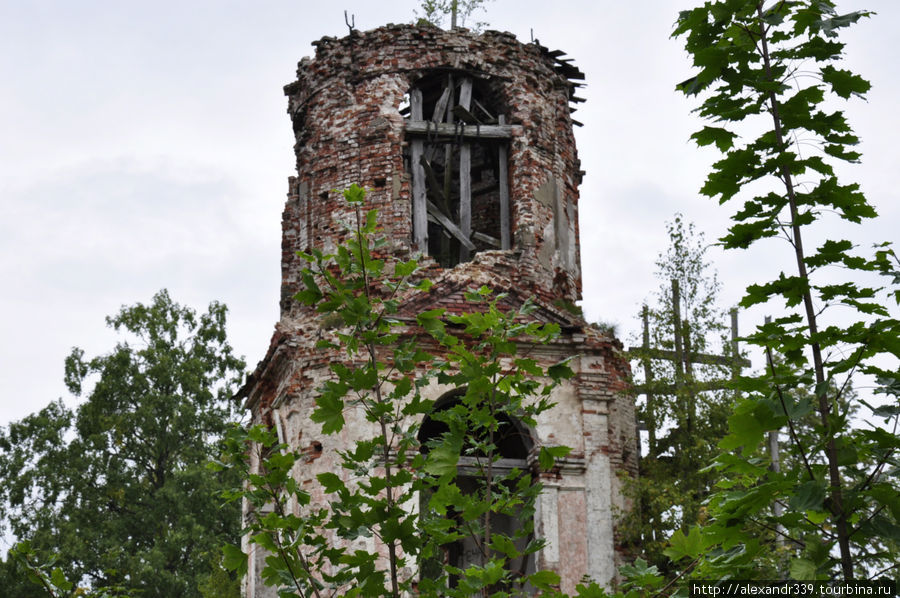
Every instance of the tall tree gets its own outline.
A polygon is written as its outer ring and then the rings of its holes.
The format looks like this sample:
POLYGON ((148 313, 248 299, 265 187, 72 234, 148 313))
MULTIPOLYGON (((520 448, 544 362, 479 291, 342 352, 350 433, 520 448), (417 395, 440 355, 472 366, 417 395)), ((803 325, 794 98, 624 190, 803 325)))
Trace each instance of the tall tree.
POLYGON ((686 530, 697 523, 715 477, 709 472, 701 472, 696 464, 710 462, 717 453, 716 443, 726 434, 731 394, 721 388, 709 389, 710 383, 731 377, 731 366, 725 357, 720 363, 691 362, 690 355, 732 350, 725 337, 727 314, 716 304, 720 285, 715 271, 706 256, 707 244, 703 234, 677 214, 666 226, 670 242, 668 249, 658 257, 656 275, 660 285, 653 302, 640 315, 645 336, 635 340, 650 347, 657 359, 640 349, 631 349, 636 382, 645 391, 638 399, 638 416, 647 431, 647 452, 641 457, 641 475, 635 483, 639 507, 629 518, 634 541, 649 562, 667 571, 667 559, 663 553, 668 537, 677 529, 686 530), (671 358, 660 359, 657 350, 688 356, 689 361, 678 364, 671 358), (677 316, 673 298, 673 284, 679 289, 677 316), (681 330, 676 342, 675 328, 681 330))
POLYGON ((216 569, 218 544, 238 537, 240 516, 236 505, 222 506, 218 493, 231 482, 227 473, 214 473, 205 467, 219 440, 237 414, 229 397, 245 366, 234 354, 225 337, 225 306, 214 302, 203 315, 173 302, 166 291, 160 291, 150 303, 125 307, 106 322, 124 337, 110 353, 89 359, 76 347, 66 361, 66 384, 72 393, 87 399, 72 411, 60 400, 0 431, 0 496, 9 530, 20 539, 28 539, 34 552, 55 554, 69 581, 94 587, 121 585, 144 596, 177 597, 201 596, 199 588, 216 569))
POLYGON ((688 95, 703 94, 698 113, 714 122, 692 136, 701 145, 715 144, 724 155, 714 166, 701 192, 724 203, 744 199, 723 242, 726 248, 747 249, 768 238, 785 239, 783 264, 792 266, 749 288, 741 305, 767 304, 780 314, 750 338, 768 354, 768 373, 742 385, 747 395, 737 404, 716 467, 723 477, 720 492, 710 501, 714 520, 703 534, 674 535, 670 556, 698 558, 703 575, 756 576, 774 573, 761 568, 779 537, 790 553, 787 573, 796 579, 843 578, 898 572, 900 560, 900 440, 897 435, 900 382, 895 365, 900 357, 900 323, 891 310, 900 300, 900 268, 894 251, 885 243, 863 253, 847 239, 828 239, 812 250, 808 242, 822 224, 857 223, 877 215, 857 185, 840 183, 833 163, 858 161, 857 139, 837 105, 840 100, 864 95, 870 84, 856 74, 836 66, 844 47, 837 37, 840 30, 871 14, 865 11, 839 15, 830 0, 759 2, 722 0, 680 13, 674 35, 682 35, 699 73, 679 86, 688 95), (866 409, 863 420, 851 418, 851 381, 864 373, 886 397, 881 405, 857 404, 866 409), (766 432, 780 429, 798 457, 776 472, 761 442, 766 432), (798 423, 814 412, 815 424, 807 438, 798 433, 798 423), (811 394, 789 392, 796 387, 810 388, 811 394))

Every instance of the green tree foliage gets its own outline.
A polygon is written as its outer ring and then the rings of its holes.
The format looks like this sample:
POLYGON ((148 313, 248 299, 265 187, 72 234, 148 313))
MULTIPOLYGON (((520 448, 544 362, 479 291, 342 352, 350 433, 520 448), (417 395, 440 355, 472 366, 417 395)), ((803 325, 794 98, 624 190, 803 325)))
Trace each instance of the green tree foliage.
POLYGON ((6 524, 16 537, 30 541, 23 553, 33 562, 56 562, 68 584, 90 587, 121 587, 144 596, 177 597, 200 596, 198 587, 215 573, 218 548, 223 540, 237 538, 240 512, 234 504, 223 508, 218 494, 232 483, 227 473, 212 473, 205 466, 216 445, 235 418, 235 406, 228 400, 245 364, 233 355, 225 337, 225 306, 214 302, 203 315, 174 303, 163 290, 150 303, 125 307, 106 322, 124 337, 110 353, 89 359, 78 348, 66 359, 66 384, 74 395, 87 397, 74 411, 58 401, 0 431, 0 491, 6 524))
POLYGON ((863 251, 847 240, 828 238, 811 250, 807 242, 823 224, 858 223, 877 215, 857 185, 838 181, 835 163, 858 161, 857 140, 838 105, 840 101, 865 94, 870 83, 837 64, 844 46, 837 38, 840 30, 871 14, 863 11, 840 15, 829 0, 754 2, 728 0, 713 2, 680 14, 674 34, 682 37, 699 73, 678 87, 688 95, 701 95, 699 114, 713 122, 692 136, 699 145, 715 145, 725 156, 715 164, 701 192, 724 203, 741 202, 723 243, 727 248, 748 249, 771 237, 786 240, 784 261, 793 267, 747 289, 742 306, 765 304, 780 314, 750 337, 769 357, 766 375, 744 381, 740 388, 746 395, 736 406, 715 467, 722 479, 709 507, 713 520, 702 532, 676 533, 669 549, 670 556, 697 564, 700 576, 723 577, 789 576, 796 579, 848 579, 900 573, 900 439, 896 434, 900 410, 897 365, 900 354, 900 324, 894 314, 900 298, 900 270, 895 252, 885 243, 863 251), (773 472, 762 438, 771 430, 780 430, 795 457, 773 472), (877 405, 854 401, 848 390, 859 374, 874 382, 882 400, 877 405), (769 556, 780 542, 788 553, 786 569, 768 568, 769 556), (863 408, 858 419, 851 417, 854 405, 863 408), (805 434, 798 428, 813 418, 805 434))
MULTIPOLYGON (((698 363, 678 366, 670 359, 648 359, 639 348, 631 351, 636 379, 648 392, 639 398, 637 416, 647 430, 648 445, 640 463, 641 475, 635 482, 638 508, 629 517, 634 543, 648 561, 665 571, 669 570, 668 558, 663 554, 668 538, 678 529, 685 531, 701 519, 702 507, 715 479, 715 475, 698 467, 699 463, 709 463, 718 452, 717 443, 727 432, 727 419, 733 394, 721 389, 708 389, 709 383, 726 381, 732 374, 731 364, 698 363), (649 367, 651 382, 648 386, 643 363, 649 367)), ((658 257, 656 275, 660 285, 653 304, 646 309, 648 341, 651 348, 675 352, 675 327, 681 326, 682 351, 700 354, 727 354, 731 349, 725 338, 727 314, 716 305, 720 285, 706 254, 707 245, 703 234, 677 215, 667 226, 670 243, 667 251, 658 257), (677 281, 680 299, 678 323, 673 309, 672 280, 677 281)))
MULTIPOLYGON (((530 303, 514 311, 499 308, 503 298, 483 289, 467 293, 473 312, 455 316, 438 309, 418 313, 415 327, 397 317, 401 297, 407 299, 431 285, 418 274, 416 261, 389 263, 374 257, 383 240, 376 238, 376 212, 361 213, 364 191, 354 185, 344 195, 357 209, 357 222, 348 229, 349 240, 330 255, 313 250, 298 299, 331 320, 343 322, 319 347, 346 356, 331 366, 332 379, 321 387, 312 416, 326 434, 340 435, 348 418, 363 414, 372 432, 357 438, 341 455, 343 472, 319 473, 317 479, 331 498, 327 505, 310 505, 310 496, 296 481, 298 468, 307 467, 302 457, 263 426, 234 431, 219 467, 240 469, 244 484, 227 493, 228 498, 245 500, 254 508, 247 531, 250 541, 271 553, 261 574, 267 584, 281 587, 281 596, 400 596, 409 591, 422 596, 519 596, 529 587, 548 590, 560 580, 554 572, 529 570, 521 565, 543 545, 533 532, 535 501, 542 487, 528 470, 499 468, 502 443, 515 433, 513 421, 534 426, 536 417, 550 408, 550 391, 572 372, 565 363, 545 364, 534 358, 518 355, 518 343, 543 344, 559 335, 558 325, 535 323, 530 303), (455 401, 440 406, 420 394, 421 388, 434 381, 461 389, 455 401), (479 555, 463 566, 446 560, 446 548, 465 540, 479 555), (374 537, 387 548, 382 555, 360 548, 359 539, 374 537), (435 423, 430 438, 420 438, 422 417, 435 423), (252 470, 246 460, 248 445, 262 465, 252 470), (512 519, 520 523, 511 530, 498 523, 512 519), (302 515, 296 516, 290 505, 301 505, 302 515), (422 348, 437 345, 441 348, 433 353, 422 348)), ((569 449, 546 445, 539 450, 540 467, 548 469, 569 449)), ((234 545, 225 548, 226 566, 246 572, 247 556, 234 545)))
POLYGON ((18 598, 61 598, 65 596, 76 595, 85 598, 128 598, 128 592, 121 586, 109 587, 78 588, 66 576, 61 567, 57 565, 58 555, 48 557, 41 554, 32 547, 30 542, 26 540, 19 543, 9 551, 8 559, 0 569, 0 587, 4 592, 4 596, 14 596, 18 598))

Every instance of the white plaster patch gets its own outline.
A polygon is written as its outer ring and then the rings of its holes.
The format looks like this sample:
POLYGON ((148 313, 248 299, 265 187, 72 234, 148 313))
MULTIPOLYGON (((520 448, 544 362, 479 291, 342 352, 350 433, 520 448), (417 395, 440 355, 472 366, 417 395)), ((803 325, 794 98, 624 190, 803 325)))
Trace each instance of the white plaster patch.
POLYGON ((545 562, 549 565, 557 564, 560 560, 559 545, 559 524, 558 501, 558 488, 551 486, 545 486, 540 496, 539 500, 540 518, 542 526, 543 536, 547 543, 542 552, 545 562))

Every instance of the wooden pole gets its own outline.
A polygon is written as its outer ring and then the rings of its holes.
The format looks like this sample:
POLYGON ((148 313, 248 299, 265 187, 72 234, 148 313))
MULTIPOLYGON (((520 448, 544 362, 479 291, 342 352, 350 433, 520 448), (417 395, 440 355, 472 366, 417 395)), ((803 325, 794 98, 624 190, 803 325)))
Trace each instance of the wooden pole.
MULTIPOLYGON (((511 229, 508 173, 508 152, 506 144, 501 143, 499 150, 498 178, 499 186, 499 195, 501 228, 500 232, 501 238, 501 249, 506 250, 511 249, 511 229)), ((498 115, 498 124, 502 126, 506 124, 505 115, 498 115)))
POLYGON ((671 282, 672 288, 672 303, 674 331, 675 355, 675 371, 676 385, 679 389, 683 383, 684 373, 684 355, 682 341, 682 330, 680 308, 680 290, 678 280, 673 278, 671 282))
MULTIPOLYGON (((459 228, 467 240, 471 237, 471 144, 464 140, 460 148, 459 189, 460 196, 459 207, 459 228)), ((467 77, 462 80, 460 88, 459 105, 468 111, 471 107, 472 91, 472 79, 467 77)), ((460 262, 468 262, 471 256, 468 247, 461 244, 459 251, 460 262)))
POLYGON ((686 402, 686 427, 688 434, 692 433, 695 416, 696 406, 695 391, 693 385, 694 379, 693 375, 692 348, 690 333, 690 329, 688 320, 683 320, 683 338, 685 361, 685 393, 684 397, 686 402))
MULTIPOLYGON (((453 163, 453 142, 444 142, 444 149, 445 152, 444 165, 443 196, 446 202, 446 209, 448 214, 452 214, 452 202, 451 198, 453 163)), ((453 123, 454 119, 452 110, 454 105, 455 87, 455 83, 452 74, 448 74, 447 79, 447 87, 450 91, 446 112, 446 123, 453 123)), ((451 239, 446 235, 441 235, 441 246, 440 253, 442 265, 453 265, 453 260, 451 254, 452 248, 451 239)))
MULTIPOLYGON (((645 382, 647 389, 646 395, 647 415, 648 420, 646 423, 648 434, 649 456, 656 457, 656 436, 655 421, 653 421, 655 408, 653 391, 650 391, 653 378, 651 365, 649 356, 645 354, 642 359, 644 372, 645 382)), ((650 349, 649 334, 649 308, 644 304, 642 312, 643 331, 642 334, 642 347, 645 351, 650 349)))
MULTIPOLYGON (((413 242, 415 250, 423 254, 428 252, 426 193, 425 172, 421 162, 424 150, 424 141, 420 139, 412 139, 411 145, 412 192, 413 242)), ((423 99, 421 89, 414 88, 410 95, 411 120, 421 121, 423 117, 423 99)))

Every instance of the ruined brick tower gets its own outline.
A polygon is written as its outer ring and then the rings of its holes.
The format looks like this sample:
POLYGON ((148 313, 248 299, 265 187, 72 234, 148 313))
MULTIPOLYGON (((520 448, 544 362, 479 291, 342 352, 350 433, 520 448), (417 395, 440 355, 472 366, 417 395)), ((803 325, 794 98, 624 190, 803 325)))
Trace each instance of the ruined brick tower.
MULTIPOLYGON (((341 222, 352 218, 338 191, 356 183, 368 189, 368 203, 377 209, 389 243, 385 253, 404 260, 419 253, 434 286, 426 299, 417 298, 418 308, 445 307, 451 312, 461 309, 464 290, 485 285, 505 294, 511 307, 531 298, 540 306, 536 317, 560 324, 564 334, 539 356, 549 364, 571 355, 576 376, 555 391, 556 407, 533 428, 518 459, 529 468, 540 445, 567 445, 574 449, 553 474, 546 474, 534 528, 548 543, 533 566, 558 571, 568 592, 585 574, 604 584, 613 580, 620 559, 615 522, 624 505, 621 476, 635 474, 637 456, 633 402, 621 393, 629 370, 618 342, 566 308, 581 298, 578 211, 578 187, 582 175, 572 132, 574 94, 582 75, 560 52, 517 41, 512 34, 388 25, 375 30, 317 41, 315 58, 300 61, 296 81, 285 87, 296 140, 297 177, 292 177, 283 217, 281 316, 267 354, 241 392, 255 419, 276 427, 283 440, 310 451, 313 458, 297 475, 316 500, 328 500, 316 486, 315 474, 337 468, 338 437, 323 438, 320 426, 310 420, 318 386, 329 376, 328 362, 339 357, 313 348, 319 327, 316 317, 293 299, 304 263, 295 254, 313 247, 328 250, 344 238, 341 222)), ((275 595, 257 580, 262 555, 252 556, 247 586, 249 597, 275 595)), ((454 389, 432 388, 436 400, 454 389)), ((342 434, 353 434, 352 424, 342 434)))

